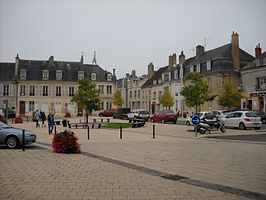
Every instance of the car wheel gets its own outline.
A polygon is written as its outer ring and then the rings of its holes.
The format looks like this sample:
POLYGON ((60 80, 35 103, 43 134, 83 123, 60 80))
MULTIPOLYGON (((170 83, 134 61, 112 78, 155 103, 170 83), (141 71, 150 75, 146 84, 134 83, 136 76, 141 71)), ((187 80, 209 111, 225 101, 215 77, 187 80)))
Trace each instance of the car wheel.
POLYGON ((188 121, 186 121, 186 125, 190 126, 190 122, 188 121))
POLYGON ((18 139, 14 136, 9 136, 6 140, 6 145, 7 147, 12 149, 15 148, 19 145, 19 143, 18 139))
POLYGON ((239 125, 239 129, 241 130, 245 130, 246 128, 244 124, 244 123, 241 122, 239 125))

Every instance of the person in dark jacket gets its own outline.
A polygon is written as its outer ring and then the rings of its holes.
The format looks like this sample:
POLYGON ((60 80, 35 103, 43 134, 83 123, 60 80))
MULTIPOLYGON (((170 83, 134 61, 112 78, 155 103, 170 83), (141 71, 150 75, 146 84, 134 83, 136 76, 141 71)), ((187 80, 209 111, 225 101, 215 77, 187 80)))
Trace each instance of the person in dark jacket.
POLYGON ((40 114, 41 115, 42 127, 46 127, 45 123, 46 119, 46 117, 45 112, 41 111, 40 114))
POLYGON ((48 117, 47 115, 48 125, 48 130, 49 134, 53 134, 52 133, 54 126, 54 116, 50 111, 48 117))

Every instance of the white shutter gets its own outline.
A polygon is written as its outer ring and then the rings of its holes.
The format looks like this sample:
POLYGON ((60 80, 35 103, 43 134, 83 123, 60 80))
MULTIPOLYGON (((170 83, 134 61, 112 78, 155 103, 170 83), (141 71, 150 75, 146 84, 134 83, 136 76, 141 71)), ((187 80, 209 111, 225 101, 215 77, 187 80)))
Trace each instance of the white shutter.
POLYGON ((0 84, 0 96, 3 96, 3 84, 0 84))
POLYGON ((29 102, 27 100, 25 103, 25 111, 28 112, 29 112, 29 102))
POLYGON ((13 84, 9 84, 9 96, 13 96, 14 94, 14 90, 13 92, 14 89, 13 84))

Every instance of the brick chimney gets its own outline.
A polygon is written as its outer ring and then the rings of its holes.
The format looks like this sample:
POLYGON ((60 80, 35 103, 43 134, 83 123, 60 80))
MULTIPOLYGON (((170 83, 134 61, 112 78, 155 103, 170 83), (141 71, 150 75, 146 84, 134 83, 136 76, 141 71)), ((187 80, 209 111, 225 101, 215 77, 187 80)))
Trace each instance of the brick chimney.
POLYGON ((173 53, 173 55, 170 55, 169 58, 169 67, 177 66, 176 65, 176 53, 173 53))
POLYGON ((18 53, 17 56, 15 58, 15 76, 19 76, 18 75, 19 61, 20 61, 18 53))
POLYGON ((258 58, 261 54, 261 49, 260 44, 259 42, 255 49, 255 57, 258 58))
POLYGON ((181 54, 179 56, 179 64, 184 64, 185 60, 185 54, 184 56, 183 51, 181 51, 181 54))
POLYGON ((233 32, 231 36, 231 40, 232 50, 231 54, 232 56, 234 67, 237 70, 241 69, 240 68, 240 60, 239 45, 239 36, 237 32, 235 33, 233 32))
POLYGON ((53 66, 54 64, 54 56, 50 56, 48 61, 50 66, 53 66))
POLYGON ((196 46, 196 57, 199 57, 203 55, 204 51, 204 46, 200 45, 196 46))
POLYGON ((149 80, 154 74, 154 66, 152 62, 148 65, 148 75, 147 76, 149 80))

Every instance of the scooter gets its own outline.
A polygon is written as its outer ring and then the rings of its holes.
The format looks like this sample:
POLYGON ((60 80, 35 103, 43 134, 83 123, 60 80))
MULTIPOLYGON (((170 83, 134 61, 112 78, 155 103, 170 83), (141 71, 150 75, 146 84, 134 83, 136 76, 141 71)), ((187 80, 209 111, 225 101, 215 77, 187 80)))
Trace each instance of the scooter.
POLYGON ((201 123, 196 126, 195 125, 195 130, 201 134, 205 134, 206 132, 207 131, 208 131, 210 135, 211 131, 216 131, 220 130, 223 134, 224 133, 226 132, 226 128, 223 122, 219 119, 217 118, 219 117, 214 117, 216 118, 215 120, 211 120, 207 121, 204 117, 201 121, 201 123))

